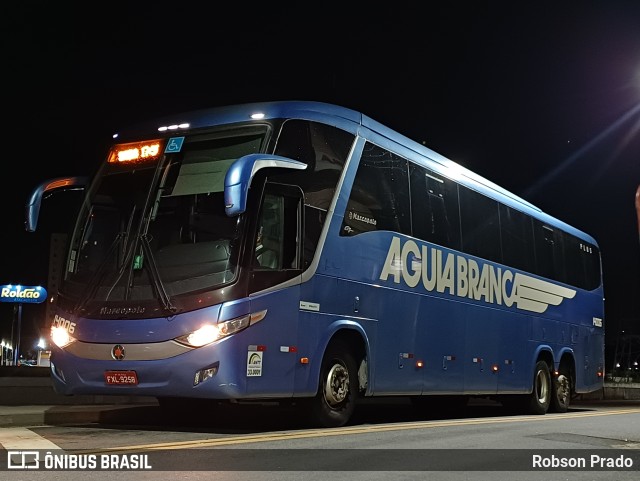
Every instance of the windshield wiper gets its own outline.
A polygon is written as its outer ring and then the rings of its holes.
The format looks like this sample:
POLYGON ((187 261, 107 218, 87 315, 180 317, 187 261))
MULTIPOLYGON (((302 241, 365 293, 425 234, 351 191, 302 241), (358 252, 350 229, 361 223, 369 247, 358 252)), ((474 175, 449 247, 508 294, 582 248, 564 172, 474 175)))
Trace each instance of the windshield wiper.
POLYGON ((74 307, 74 312, 77 312, 86 306, 89 300, 93 298, 106 274, 106 270, 105 269, 120 240, 125 239, 126 233, 121 232, 116 235, 107 252, 87 283, 84 293, 82 294, 80 302, 74 307))
POLYGON ((147 257, 147 262, 143 262, 143 265, 148 266, 148 270, 154 286, 165 311, 175 313, 179 310, 171 303, 171 298, 167 293, 162 280, 154 257, 149 242, 147 234, 142 234, 140 239, 144 256, 147 257))
MULTIPOLYGON (((144 255, 147 259, 144 265, 148 265, 148 270, 152 282, 164 310, 171 313, 179 311, 172 303, 170 297, 167 293, 161 278, 146 234, 137 237, 141 244, 144 255)), ((113 252, 118 244, 118 240, 122 239, 126 237, 124 233, 119 233, 114 240, 103 260, 96 270, 89 282, 81 301, 77 305, 75 309, 76 312, 85 307, 88 301, 93 298, 106 274, 106 266, 113 252)), ((130 268, 137 242, 133 242, 127 250, 124 260, 121 264, 111 288, 105 299, 109 298, 111 292, 123 275, 128 267, 130 273, 134 270, 130 268)))

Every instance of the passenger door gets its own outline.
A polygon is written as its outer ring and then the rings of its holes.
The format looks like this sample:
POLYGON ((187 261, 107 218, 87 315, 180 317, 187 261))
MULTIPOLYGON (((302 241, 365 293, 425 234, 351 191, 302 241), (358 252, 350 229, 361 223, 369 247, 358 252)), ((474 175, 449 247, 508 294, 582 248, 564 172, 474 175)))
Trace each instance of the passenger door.
POLYGON ((248 251, 253 255, 249 285, 252 313, 266 312, 264 319, 251 328, 252 334, 247 356, 248 362, 254 349, 261 361, 260 368, 247 375, 247 389, 249 393, 274 397, 288 396, 293 393, 294 372, 296 364, 300 281, 302 257, 301 233, 302 221, 302 192, 298 187, 280 184, 267 184, 261 205, 255 229, 255 238, 248 251))

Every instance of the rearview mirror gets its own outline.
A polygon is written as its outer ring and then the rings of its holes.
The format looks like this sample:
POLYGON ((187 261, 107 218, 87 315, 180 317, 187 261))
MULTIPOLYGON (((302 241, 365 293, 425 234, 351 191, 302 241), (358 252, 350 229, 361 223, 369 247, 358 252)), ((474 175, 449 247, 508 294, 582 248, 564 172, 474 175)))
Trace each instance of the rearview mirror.
POLYGON ((235 161, 226 173, 224 187, 225 211, 228 216, 238 215, 245 212, 247 199, 248 189, 255 174, 260 170, 266 168, 277 168, 303 170, 307 168, 306 164, 289 158, 268 154, 250 154, 242 157, 235 161))
POLYGON ((87 177, 61 177, 59 178, 51 179, 44 182, 37 186, 32 192, 26 205, 25 220, 25 229, 29 232, 35 232, 37 225, 42 199, 44 195, 55 191, 72 190, 83 190, 87 182, 87 177))

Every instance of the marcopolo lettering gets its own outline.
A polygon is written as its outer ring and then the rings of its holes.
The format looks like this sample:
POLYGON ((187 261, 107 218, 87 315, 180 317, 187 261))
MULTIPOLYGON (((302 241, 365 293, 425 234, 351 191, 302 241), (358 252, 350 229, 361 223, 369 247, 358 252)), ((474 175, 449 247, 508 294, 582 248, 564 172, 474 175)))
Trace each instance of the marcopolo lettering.
POLYGON ((43 287, 37 286, 4 285, 0 287, 0 300, 4 302, 14 302, 37 303, 41 303, 46 299, 47 293, 43 287))
POLYGON ((558 305, 565 299, 572 299, 577 291, 562 286, 485 262, 481 263, 474 259, 448 252, 436 247, 427 245, 419 245, 413 240, 402 241, 400 237, 393 236, 379 279, 385 281, 392 279, 395 284, 403 283, 411 288, 421 288, 429 292, 443 293, 509 307, 514 306, 519 309, 539 313, 545 312, 549 305, 558 305))
POLYGON ((105 315, 116 315, 139 314, 144 314, 145 308, 141 306, 135 306, 131 307, 102 307, 100 310, 100 314, 105 315))

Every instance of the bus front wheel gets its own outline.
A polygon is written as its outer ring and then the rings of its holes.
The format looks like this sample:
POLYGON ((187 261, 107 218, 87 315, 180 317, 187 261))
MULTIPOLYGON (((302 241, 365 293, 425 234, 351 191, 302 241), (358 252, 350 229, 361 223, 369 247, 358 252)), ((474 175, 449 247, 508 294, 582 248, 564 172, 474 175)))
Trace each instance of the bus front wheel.
POLYGON ((358 388, 357 368, 355 360, 348 347, 345 343, 338 341, 331 344, 325 354, 322 362, 318 392, 311 402, 311 413, 314 424, 324 427, 337 427, 345 425, 349 420, 354 411, 358 388))

